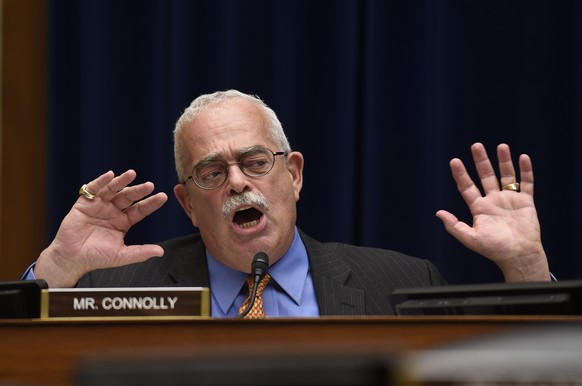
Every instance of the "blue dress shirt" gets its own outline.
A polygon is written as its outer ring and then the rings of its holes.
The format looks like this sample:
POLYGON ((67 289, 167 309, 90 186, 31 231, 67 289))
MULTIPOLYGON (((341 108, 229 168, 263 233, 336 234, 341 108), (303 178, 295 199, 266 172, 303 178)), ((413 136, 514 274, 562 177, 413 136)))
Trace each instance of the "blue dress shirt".
MULTIPOLYGON (((269 268, 269 272, 272 278, 262 294, 266 316, 271 317, 319 317, 319 310, 309 266, 307 252, 296 228, 295 235, 291 246, 284 256, 269 268)), ((211 299, 211 316, 216 317, 236 317, 240 307, 248 296, 248 287, 246 283, 247 274, 228 267, 223 264, 206 251, 210 277, 211 299)))

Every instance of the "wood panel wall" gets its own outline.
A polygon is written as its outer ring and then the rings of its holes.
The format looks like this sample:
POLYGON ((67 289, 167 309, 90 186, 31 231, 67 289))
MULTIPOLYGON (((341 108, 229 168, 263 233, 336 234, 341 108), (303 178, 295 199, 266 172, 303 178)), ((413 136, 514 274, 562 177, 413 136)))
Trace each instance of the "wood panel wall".
POLYGON ((46 0, 1 0, 2 25, 1 36, 0 172, 0 280, 17 280, 28 265, 35 260, 45 244, 46 205, 44 193, 46 184, 45 177, 46 152, 45 147, 46 107, 46 0))

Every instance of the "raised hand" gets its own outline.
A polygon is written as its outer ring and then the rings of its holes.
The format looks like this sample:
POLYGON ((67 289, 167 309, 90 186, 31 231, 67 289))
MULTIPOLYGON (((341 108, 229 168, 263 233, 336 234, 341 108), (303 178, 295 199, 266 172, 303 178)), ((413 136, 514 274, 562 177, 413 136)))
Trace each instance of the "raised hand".
POLYGON ((442 221, 447 231, 468 248, 488 258, 497 264, 502 271, 506 281, 550 281, 547 258, 541 242, 540 227, 533 198, 534 188, 533 168, 529 156, 522 154, 519 158, 519 182, 511 157, 509 145, 500 144, 497 149, 497 153, 500 177, 498 179, 483 144, 475 143, 471 148, 474 162, 480 179, 483 192, 477 187, 469 175, 462 161, 458 159, 451 160, 450 167, 458 189, 469 208, 473 217, 473 224, 469 225, 461 221, 448 211, 440 210, 436 214, 442 221))
POLYGON ((163 249, 159 246, 150 244, 126 246, 124 240, 125 234, 134 225, 161 207, 167 200, 167 195, 161 192, 148 197, 154 191, 154 185, 150 182, 129 186, 134 181, 136 174, 134 170, 129 170, 116 177, 112 171, 107 172, 84 186, 85 191, 80 191, 80 196, 62 222, 55 238, 48 248, 43 251, 37 261, 34 271, 37 278, 46 280, 51 287, 70 287, 75 285, 82 275, 94 269, 114 267, 142 261, 154 256, 163 256, 163 249))

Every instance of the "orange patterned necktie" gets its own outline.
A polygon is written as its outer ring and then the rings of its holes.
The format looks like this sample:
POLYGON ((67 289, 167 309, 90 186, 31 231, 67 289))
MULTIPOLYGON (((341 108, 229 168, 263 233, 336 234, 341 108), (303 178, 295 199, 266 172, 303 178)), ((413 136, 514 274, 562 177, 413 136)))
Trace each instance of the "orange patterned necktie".
MULTIPOLYGON (((264 306, 262 298, 262 294, 270 279, 272 277, 267 273, 259 283, 257 288, 257 292, 255 300, 252 309, 242 318, 247 319, 264 319, 267 317, 264 310, 264 306)), ((238 313, 241 314, 245 310, 249 303, 252 293, 254 287, 254 283, 253 279, 250 275, 247 279, 249 290, 249 295, 240 308, 238 313)))

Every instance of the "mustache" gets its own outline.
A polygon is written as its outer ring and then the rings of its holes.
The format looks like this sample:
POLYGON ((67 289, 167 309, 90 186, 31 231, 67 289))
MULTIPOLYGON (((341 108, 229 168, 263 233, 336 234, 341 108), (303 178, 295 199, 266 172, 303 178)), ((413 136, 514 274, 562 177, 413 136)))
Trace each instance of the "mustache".
POLYGON ((242 206, 256 206, 260 208, 265 211, 269 210, 266 198, 259 192, 243 192, 243 193, 233 196, 227 198, 223 205, 223 215, 227 220, 231 218, 234 211, 238 208, 242 206))

